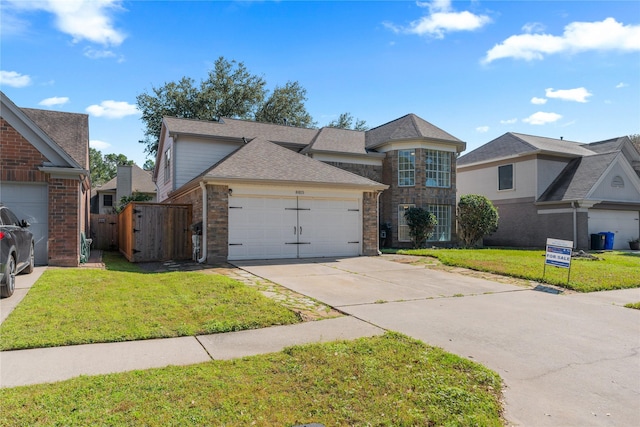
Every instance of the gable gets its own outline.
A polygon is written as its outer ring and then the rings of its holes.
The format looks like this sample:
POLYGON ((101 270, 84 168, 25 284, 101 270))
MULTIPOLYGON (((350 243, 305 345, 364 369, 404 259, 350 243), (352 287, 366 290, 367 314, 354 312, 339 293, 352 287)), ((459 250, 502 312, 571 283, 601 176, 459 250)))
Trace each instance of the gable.
POLYGON ((624 159, 618 155, 598 181, 588 195, 588 199, 602 200, 620 202, 633 202, 640 203, 640 179, 624 159))
POLYGON ((629 163, 620 152, 609 153, 587 156, 572 160, 563 171, 542 195, 538 201, 542 202, 551 201, 589 200, 604 201, 636 202, 640 201, 640 180, 631 167, 629 163))
MULTIPOLYGON (((52 166, 59 168, 68 168, 84 170, 84 167, 67 152, 46 132, 42 129, 21 109, 16 106, 4 93, 0 91, 1 110, 2 118, 32 145, 50 162, 52 166)), ((88 139, 86 140, 87 160, 88 167, 88 139)))
POLYGON ((239 182, 261 182, 297 184, 325 184, 335 186, 344 186, 374 190, 381 190, 387 188, 387 186, 363 177, 329 165, 292 151, 267 141, 258 138, 246 144, 223 160, 204 174, 203 178, 208 181, 239 182))

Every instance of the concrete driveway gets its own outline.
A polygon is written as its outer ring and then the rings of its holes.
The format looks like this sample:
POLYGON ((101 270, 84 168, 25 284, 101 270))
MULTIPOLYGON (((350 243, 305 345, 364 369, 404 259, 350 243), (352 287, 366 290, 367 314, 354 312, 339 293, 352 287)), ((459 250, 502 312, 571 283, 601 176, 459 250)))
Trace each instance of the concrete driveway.
POLYGON ((640 300, 640 289, 584 294, 558 295, 392 261, 384 257, 271 261, 244 261, 234 263, 249 272, 331 305, 351 315, 385 329, 395 330, 478 362, 498 372, 505 381, 505 416, 512 425, 533 426, 640 426, 640 311, 624 308, 621 304, 640 300))

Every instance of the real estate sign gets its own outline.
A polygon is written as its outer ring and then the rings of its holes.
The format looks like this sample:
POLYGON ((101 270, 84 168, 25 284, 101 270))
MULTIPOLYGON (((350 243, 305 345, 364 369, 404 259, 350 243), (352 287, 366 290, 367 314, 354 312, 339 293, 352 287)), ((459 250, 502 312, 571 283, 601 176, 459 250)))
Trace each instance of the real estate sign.
POLYGON ((573 245, 573 241, 569 241, 556 239, 548 238, 546 244, 546 252, 545 265, 551 265, 563 268, 570 268, 571 264, 571 258, 573 245))

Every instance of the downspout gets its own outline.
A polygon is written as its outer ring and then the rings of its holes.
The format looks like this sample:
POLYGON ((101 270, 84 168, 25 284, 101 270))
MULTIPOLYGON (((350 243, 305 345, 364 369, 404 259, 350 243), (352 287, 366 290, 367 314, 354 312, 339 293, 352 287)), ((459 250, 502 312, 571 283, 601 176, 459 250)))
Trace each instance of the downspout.
POLYGON ((573 249, 577 249, 577 206, 575 205, 575 201, 571 201, 571 206, 573 210, 573 239, 574 243, 573 245, 573 249))
POLYGON ((199 263, 205 263, 207 259, 207 236, 208 232, 207 219, 208 206, 207 201, 207 194, 206 185, 203 180, 200 183, 200 187, 202 190, 202 227, 203 231, 202 236, 203 236, 201 244, 202 257, 196 261, 199 263))
POLYGON ((376 243, 376 248, 378 256, 382 255, 380 248, 380 211, 379 205, 380 207, 379 201, 382 191, 377 191, 376 204, 376 212, 378 220, 377 219, 377 223, 376 236, 377 234, 376 243))

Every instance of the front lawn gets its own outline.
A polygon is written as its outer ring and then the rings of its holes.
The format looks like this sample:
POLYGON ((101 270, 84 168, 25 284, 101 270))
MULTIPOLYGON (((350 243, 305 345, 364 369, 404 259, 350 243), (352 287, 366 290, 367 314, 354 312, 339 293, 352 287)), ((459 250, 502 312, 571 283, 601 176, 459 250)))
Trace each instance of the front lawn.
POLYGON ((545 250, 489 249, 419 249, 417 250, 401 250, 396 253, 411 255, 417 255, 437 258, 445 265, 461 267, 547 283, 560 286, 580 292, 588 292, 617 289, 640 287, 640 256, 636 254, 627 252, 607 252, 595 254, 600 260, 593 260, 578 258, 572 259, 570 279, 567 284, 568 269, 547 266, 546 271, 543 278, 545 250))
POLYGON ((316 422, 327 426, 366 425, 391 426, 501 426, 501 381, 497 374, 475 363, 396 333, 388 333, 383 336, 349 341, 289 347, 282 352, 227 361, 214 361, 186 367, 173 367, 91 377, 82 377, 57 383, 0 390, 3 414, 0 425, 44 425, 247 426, 289 426, 316 422))
POLYGON ((47 270, 29 292, 25 298, 0 326, 0 349, 5 350, 104 342, 111 342, 217 333, 295 323, 301 321, 295 313, 263 295, 259 291, 222 275, 191 272, 143 273, 137 267, 116 259, 107 260, 108 270, 77 268, 47 270))

